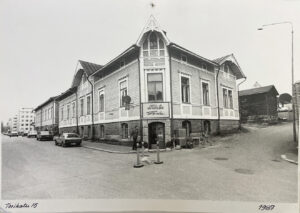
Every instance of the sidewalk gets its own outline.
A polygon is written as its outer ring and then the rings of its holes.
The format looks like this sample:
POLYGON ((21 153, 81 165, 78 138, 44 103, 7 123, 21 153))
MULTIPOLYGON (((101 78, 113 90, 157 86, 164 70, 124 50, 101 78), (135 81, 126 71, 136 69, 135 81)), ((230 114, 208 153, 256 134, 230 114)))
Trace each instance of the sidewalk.
POLYGON ((291 163, 298 164, 298 155, 295 153, 286 153, 282 155, 281 156, 282 159, 287 161, 291 163))
MULTIPOLYGON (((131 147, 120 145, 115 145, 98 142, 82 141, 82 147, 106 152, 110 153, 123 154, 129 154, 136 153, 136 151, 131 149, 133 148, 131 147)), ((145 149, 145 152, 156 152, 156 149, 151 150, 145 149)), ((171 151, 171 149, 160 149, 161 152, 171 151)))
POLYGON ((93 149, 97 150, 102 151, 113 153, 125 154, 136 153, 136 151, 132 150, 132 147, 125 146, 119 145, 115 145, 103 143, 98 142, 82 141, 82 147, 93 149))

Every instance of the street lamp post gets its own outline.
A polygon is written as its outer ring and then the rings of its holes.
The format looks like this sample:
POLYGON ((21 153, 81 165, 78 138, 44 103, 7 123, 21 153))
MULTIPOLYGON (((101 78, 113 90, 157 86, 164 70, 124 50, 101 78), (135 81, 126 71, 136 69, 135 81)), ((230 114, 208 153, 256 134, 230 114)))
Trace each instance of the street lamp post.
MULTIPOLYGON (((267 27, 270 26, 284 24, 289 24, 291 28, 291 65, 292 83, 292 97, 294 97, 294 34, 293 23, 289 21, 284 21, 286 22, 280 22, 268 24, 263 24, 261 28, 258 28, 258 30, 262 30, 267 27)), ((295 106, 294 99, 292 99, 292 103, 293 117, 293 138, 296 143, 296 131, 295 114, 295 106)))

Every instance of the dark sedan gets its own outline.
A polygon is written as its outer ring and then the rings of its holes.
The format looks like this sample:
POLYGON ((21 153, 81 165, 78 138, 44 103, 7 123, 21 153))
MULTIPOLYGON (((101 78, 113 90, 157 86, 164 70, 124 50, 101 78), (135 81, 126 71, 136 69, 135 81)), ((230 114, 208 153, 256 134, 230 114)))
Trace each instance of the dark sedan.
POLYGON ((57 137, 55 137, 55 145, 61 145, 62 147, 66 147, 68 145, 73 145, 80 146, 82 141, 83 140, 79 137, 80 136, 74 133, 64 133, 62 134, 61 134, 57 137))
POLYGON ((41 131, 39 132, 38 132, 37 136, 37 140, 53 140, 53 135, 48 131, 41 131))

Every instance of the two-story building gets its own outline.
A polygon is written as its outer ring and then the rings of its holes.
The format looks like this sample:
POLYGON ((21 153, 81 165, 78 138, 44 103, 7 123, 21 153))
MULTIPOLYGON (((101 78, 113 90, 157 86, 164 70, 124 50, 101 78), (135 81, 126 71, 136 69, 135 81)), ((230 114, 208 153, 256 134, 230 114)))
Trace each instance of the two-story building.
POLYGON ((86 138, 94 138, 94 123, 92 115, 94 111, 92 103, 93 103, 93 94, 94 81, 91 75, 102 67, 101 65, 79 60, 77 64, 76 71, 70 88, 59 96, 58 96, 57 100, 59 104, 59 126, 60 132, 75 132, 79 133, 81 137, 86 138))
POLYGON ((52 97, 51 97, 43 103, 34 109, 35 117, 35 129, 38 131, 43 131, 45 130, 53 132, 55 135, 58 131, 58 103, 56 99, 58 97, 56 96, 52 97))
POLYGON ((165 32, 159 27, 155 19, 152 15, 147 24, 140 35, 136 43, 131 46, 119 55, 103 66, 93 64, 86 62, 79 61, 79 67, 73 79, 71 89, 67 91, 60 102, 60 130, 77 131, 90 138, 96 138, 100 140, 113 141, 120 143, 127 143, 130 139, 130 134, 133 128, 138 127, 140 131, 140 139, 153 145, 155 136, 160 136, 163 142, 162 146, 172 138, 177 130, 186 129, 186 135, 203 131, 204 127, 209 128, 212 133, 237 129, 239 125, 239 109, 237 87, 237 79, 246 78, 233 54, 212 60, 207 59, 170 41, 165 32), (88 72, 82 63, 88 64, 93 68, 88 72), (129 107, 125 104, 129 97, 130 102, 129 107))

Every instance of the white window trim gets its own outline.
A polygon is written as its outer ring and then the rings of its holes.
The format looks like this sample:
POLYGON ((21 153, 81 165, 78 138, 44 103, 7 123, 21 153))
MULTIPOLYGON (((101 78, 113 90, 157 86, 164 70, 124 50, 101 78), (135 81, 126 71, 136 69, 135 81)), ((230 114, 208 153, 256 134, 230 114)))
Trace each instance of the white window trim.
POLYGON ((124 77, 120 79, 119 78, 118 85, 118 90, 119 96, 118 94, 119 100, 119 107, 120 109, 124 109, 125 107, 126 106, 121 106, 121 95, 120 90, 121 92, 121 86, 120 88, 121 83, 125 82, 126 80, 127 95, 129 94, 128 81, 128 76, 127 76, 125 77, 124 77))
POLYGON ((192 95, 191 91, 192 93, 191 88, 192 88, 191 75, 186 73, 179 72, 179 80, 180 88, 179 86, 180 92, 180 103, 184 105, 191 105, 192 103, 192 95), (182 100, 182 87, 181 78, 184 77, 189 79, 189 101, 188 103, 184 103, 182 100))
POLYGON ((205 107, 211 107, 212 105, 211 100, 212 102, 211 95, 211 84, 209 80, 206 80, 201 78, 200 81, 200 87, 201 101, 201 105, 205 107), (203 83, 207 83, 208 84, 209 96, 209 105, 204 105, 203 89, 203 83))
POLYGON ((104 113, 106 109, 105 104, 106 100, 105 99, 106 99, 105 95, 105 91, 102 87, 102 89, 99 89, 98 94, 98 113, 104 113), (103 103, 104 108, 103 111, 100 111, 100 95, 104 94, 102 95, 104 95, 104 104, 103 103))
POLYGON ((80 105, 79 117, 83 117, 85 114, 85 108, 84 101, 85 103, 84 98, 85 97, 81 97, 80 99, 79 97, 79 107, 80 105), (81 101, 83 104, 83 106, 81 106, 81 101), (82 115, 81 113, 82 111, 82 115))
POLYGON ((88 95, 87 95, 85 99, 87 100, 85 100, 86 104, 86 108, 85 106, 86 112, 85 110, 87 116, 88 115, 92 115, 92 109, 91 111, 92 103, 91 94, 90 94, 88 95), (88 107, 87 109, 88 105, 87 103, 88 97, 90 97, 90 110, 89 108, 90 114, 87 114, 87 111, 88 107))
MULTIPOLYGON (((148 95, 148 74, 154 74, 152 73, 158 74, 162 74, 163 91, 163 100, 160 102, 165 102, 166 98, 166 91, 165 74, 165 68, 158 68, 156 69, 144 69, 145 77, 145 90, 146 98, 146 102, 149 102, 148 95)), ((154 103, 156 103, 155 101, 154 103)))
POLYGON ((66 120, 69 120, 71 118, 70 113, 71 111, 70 104, 67 104, 66 107, 66 113, 67 115, 66 120), (69 111, 68 113, 68 109, 69 107, 69 111))
POLYGON ((76 118, 77 114, 76 110, 77 112, 76 107, 76 101, 72 101, 71 105, 72 107, 72 118, 76 118), (73 103, 75 106, 73 110, 73 103))
POLYGON ((233 95, 234 97, 233 89, 231 88, 222 86, 221 89, 222 87, 222 101, 223 109, 232 110, 234 110, 234 100, 233 95), (227 101, 228 101, 227 103, 229 104, 229 97, 228 93, 229 95, 228 91, 230 90, 232 94, 232 106, 233 106, 232 108, 226 107, 224 105, 224 98, 223 89, 226 89, 227 91, 227 101))

